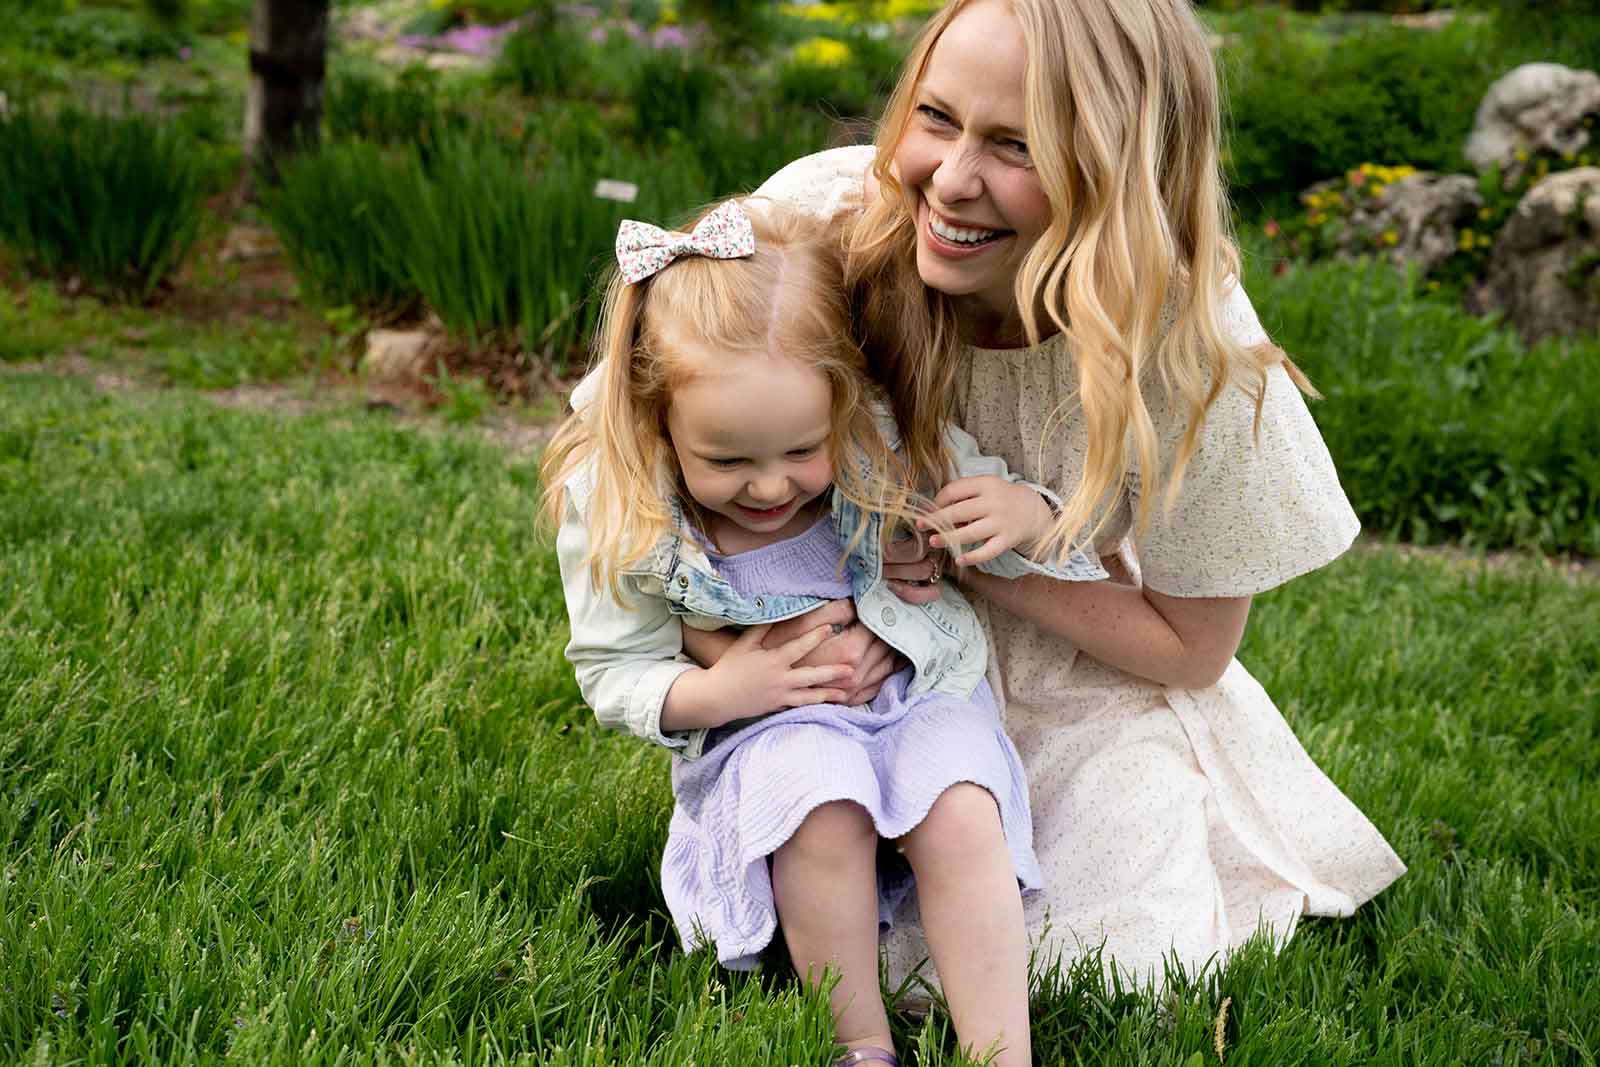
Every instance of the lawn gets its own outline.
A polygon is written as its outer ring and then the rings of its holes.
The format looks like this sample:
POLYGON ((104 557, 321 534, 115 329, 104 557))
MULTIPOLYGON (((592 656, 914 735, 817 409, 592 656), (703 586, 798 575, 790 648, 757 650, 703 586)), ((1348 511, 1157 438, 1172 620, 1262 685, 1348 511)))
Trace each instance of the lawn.
MULTIPOLYGON (((0 1061, 52 1063, 247 1061, 275 1063, 827 1064, 830 1029, 825 1004, 781 974, 734 976, 673 947, 655 871, 669 805, 665 756, 592 724, 561 655, 566 633, 550 539, 535 527, 535 463, 464 433, 404 425, 355 406, 299 417, 224 409, 184 388, 109 394, 77 379, 11 370, 0 377, 0 1061)), ((1258 600, 1241 657, 1266 684, 1313 755, 1392 840, 1411 872, 1351 920, 1309 922, 1279 956, 1258 947, 1162 996, 1105 988, 1091 965, 1042 978, 1035 1045, 1040 1063, 1213 1064, 1219 1008, 1226 1064, 1594 1064, 1600 1044, 1600 597, 1595 583, 1525 561, 1492 568, 1462 554, 1425 556, 1374 546, 1258 600)), ((898 1020, 911 1064, 962 1063, 940 1016, 898 1020)))

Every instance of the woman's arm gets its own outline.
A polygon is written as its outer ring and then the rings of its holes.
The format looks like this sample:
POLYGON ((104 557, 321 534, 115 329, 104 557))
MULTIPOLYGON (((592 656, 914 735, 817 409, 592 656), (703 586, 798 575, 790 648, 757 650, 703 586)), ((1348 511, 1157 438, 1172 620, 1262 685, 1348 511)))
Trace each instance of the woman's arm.
POLYGON ((1076 647, 1106 663, 1158 683, 1181 688, 1206 688, 1220 679, 1236 651, 1248 617, 1251 597, 1176 598, 1145 588, 1110 581, 1072 583, 1034 576, 1009 581, 969 569, 961 574, 961 583, 1043 630, 1071 641, 1076 647))

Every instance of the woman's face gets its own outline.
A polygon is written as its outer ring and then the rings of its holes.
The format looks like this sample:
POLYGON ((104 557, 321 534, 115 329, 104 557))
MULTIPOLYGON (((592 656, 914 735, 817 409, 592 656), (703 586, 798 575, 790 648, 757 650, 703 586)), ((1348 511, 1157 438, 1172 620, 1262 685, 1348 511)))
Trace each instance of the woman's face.
POLYGON ((914 201, 917 265, 922 281, 935 290, 976 303, 974 310, 1007 323, 1016 321, 1014 283, 1024 257, 1051 221, 1051 207, 1032 164, 1025 132, 1024 74, 1028 57, 1019 25, 1002 0, 976 0, 957 15, 936 42, 916 90, 911 117, 895 153, 896 172, 914 201))

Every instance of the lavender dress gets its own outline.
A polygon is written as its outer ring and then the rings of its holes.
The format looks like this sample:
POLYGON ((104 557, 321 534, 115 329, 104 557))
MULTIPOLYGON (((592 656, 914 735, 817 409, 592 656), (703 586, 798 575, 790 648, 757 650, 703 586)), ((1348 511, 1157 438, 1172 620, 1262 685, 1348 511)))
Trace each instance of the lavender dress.
MULTIPOLYGON (((985 681, 966 700, 934 691, 907 698, 911 670, 890 677, 871 704, 852 706, 825 704, 798 707, 714 731, 697 760, 673 760, 672 779, 676 803, 662 865, 663 894, 686 950, 710 942, 724 966, 748 970, 771 940, 777 924, 768 860, 819 804, 851 800, 867 809, 881 838, 899 838, 920 824, 939 795, 955 783, 972 782, 988 790, 997 802, 1015 874, 1025 894, 1040 887, 1024 773, 1017 753, 1000 726, 993 694, 985 681)), ((830 522, 825 518, 797 537, 733 556, 711 556, 719 573, 743 595, 798 594, 837 598, 851 595, 848 579, 837 569, 842 550, 830 522)), ((913 887, 910 869, 896 850, 879 850, 879 915, 883 925, 913 887)))

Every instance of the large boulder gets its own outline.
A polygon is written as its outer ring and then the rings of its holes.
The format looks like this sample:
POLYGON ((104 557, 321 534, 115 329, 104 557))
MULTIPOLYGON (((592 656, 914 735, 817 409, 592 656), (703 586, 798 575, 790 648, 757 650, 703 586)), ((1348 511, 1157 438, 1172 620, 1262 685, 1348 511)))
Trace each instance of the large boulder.
POLYGON ((1424 274, 1441 265, 1458 250, 1458 230, 1471 222, 1484 203, 1473 178, 1466 175, 1443 175, 1418 171, 1394 182, 1373 197, 1357 200, 1339 243, 1342 255, 1383 254, 1398 268, 1414 262, 1424 274))
POLYGON ((1576 155, 1591 143, 1592 127, 1600 111, 1600 75, 1551 63, 1530 63, 1516 68, 1491 85, 1477 111, 1474 128, 1464 148, 1464 156, 1481 172, 1498 165, 1508 185, 1520 178, 1530 158, 1542 152, 1558 155, 1576 155))
POLYGON ((1530 188, 1500 232, 1492 250, 1488 275, 1472 296, 1475 311, 1502 311, 1529 344, 1546 336, 1591 333, 1600 328, 1600 167, 1584 167, 1549 175, 1530 188))

